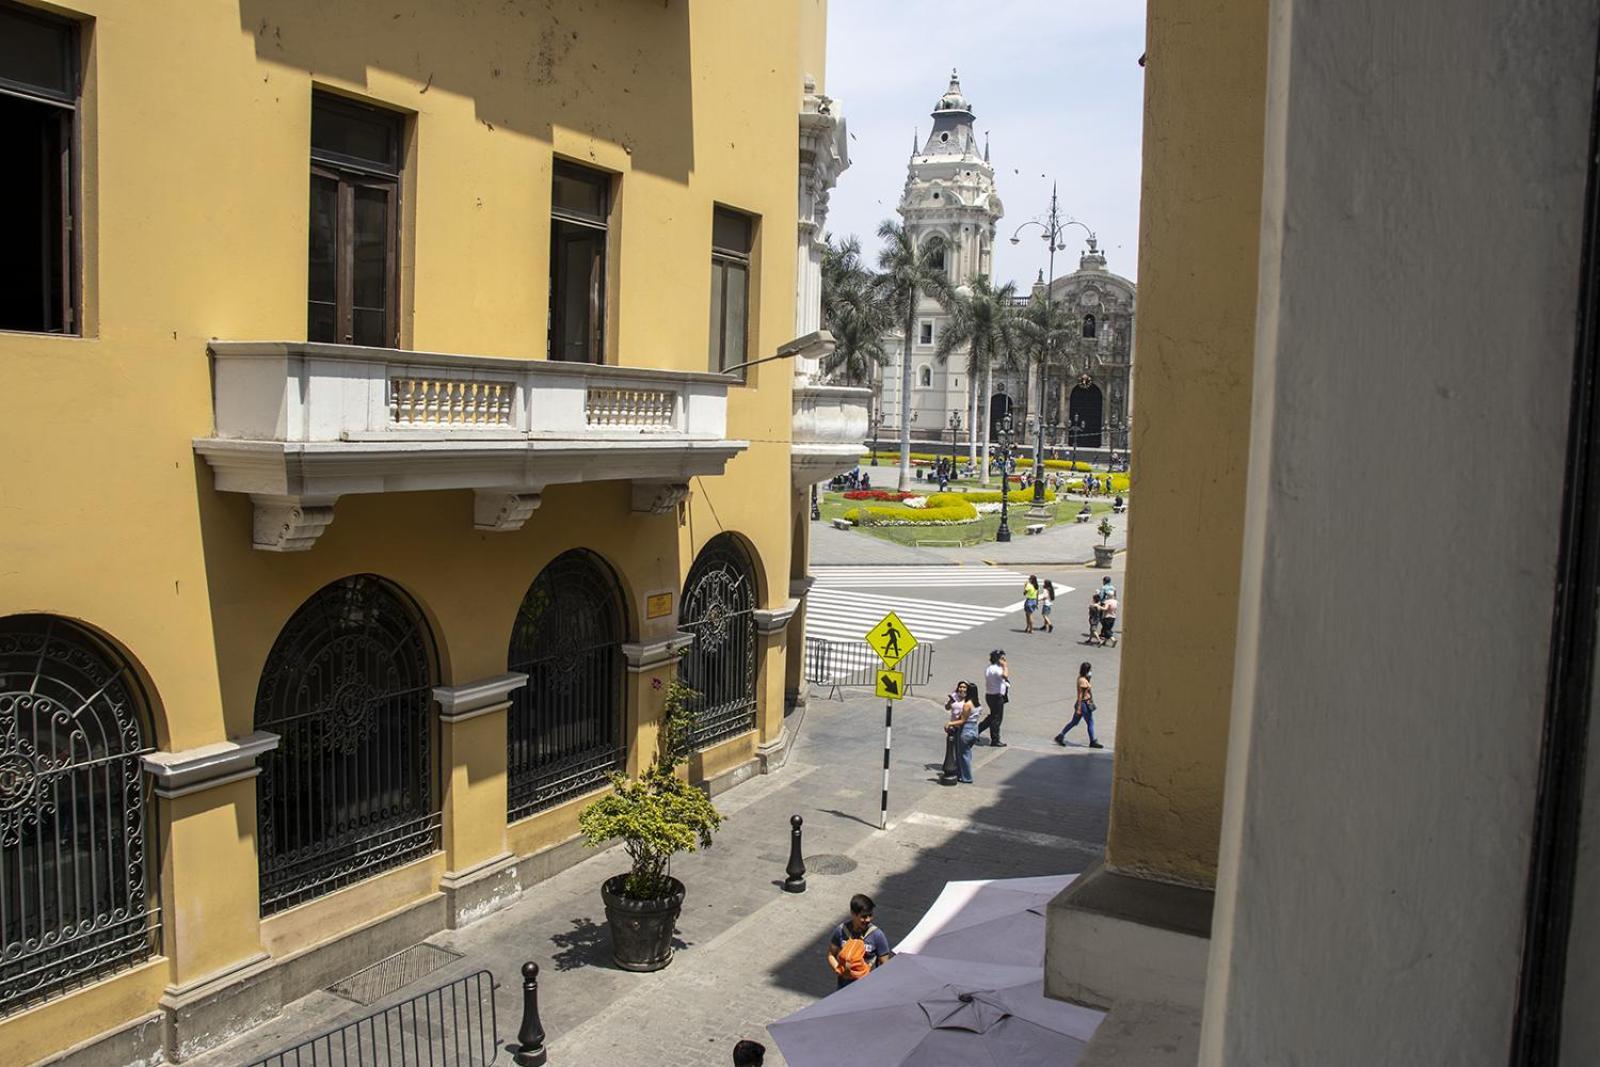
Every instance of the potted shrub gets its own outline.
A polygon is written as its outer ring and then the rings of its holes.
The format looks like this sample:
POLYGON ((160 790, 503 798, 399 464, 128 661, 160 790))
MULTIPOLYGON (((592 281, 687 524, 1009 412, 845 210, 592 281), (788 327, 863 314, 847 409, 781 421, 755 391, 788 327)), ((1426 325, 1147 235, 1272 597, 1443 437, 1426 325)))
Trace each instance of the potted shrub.
POLYGON ((668 966, 673 956, 672 938, 685 896, 685 886, 669 873, 672 855, 709 846, 722 817, 706 793, 677 773, 687 760, 696 693, 675 678, 667 682, 656 753, 652 764, 635 779, 612 773, 612 791, 587 806, 579 816, 580 831, 592 848, 619 838, 632 863, 628 872, 609 878, 601 887, 616 965, 628 971, 654 971, 668 966))
POLYGON ((1108 542, 1113 530, 1108 516, 1103 516, 1097 530, 1102 538, 1102 544, 1093 546, 1095 554, 1095 567, 1102 569, 1110 569, 1115 551, 1109 546, 1108 542))

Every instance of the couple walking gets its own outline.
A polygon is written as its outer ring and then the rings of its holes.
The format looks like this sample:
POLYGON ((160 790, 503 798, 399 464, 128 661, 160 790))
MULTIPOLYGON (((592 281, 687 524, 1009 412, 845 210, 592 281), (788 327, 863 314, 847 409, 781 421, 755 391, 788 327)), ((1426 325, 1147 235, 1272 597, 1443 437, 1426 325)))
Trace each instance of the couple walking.
POLYGON ((1004 650, 992 650, 985 673, 983 697, 989 713, 980 721, 979 692, 976 684, 961 680, 947 699, 946 708, 949 716, 944 730, 955 737, 958 783, 969 784, 973 783, 971 750, 983 730, 989 730, 991 747, 1007 747, 999 736, 1005 705, 1009 699, 1009 672, 1004 650))
POLYGON ((1051 616, 1056 593, 1052 580, 1047 579, 1041 584, 1037 576, 1030 574, 1026 580, 1023 592, 1023 604, 1025 615, 1025 633, 1035 633, 1034 613, 1040 614, 1040 628, 1045 632, 1053 632, 1051 616))

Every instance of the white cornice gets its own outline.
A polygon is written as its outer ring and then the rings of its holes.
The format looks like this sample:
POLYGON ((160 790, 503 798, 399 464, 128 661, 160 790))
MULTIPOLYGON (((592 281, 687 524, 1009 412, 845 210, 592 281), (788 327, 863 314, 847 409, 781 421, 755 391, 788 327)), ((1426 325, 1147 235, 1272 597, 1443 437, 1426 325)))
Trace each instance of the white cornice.
POLYGON ((677 660, 678 656, 694 643, 694 634, 678 631, 666 638, 654 641, 625 643, 621 646, 629 673, 636 674, 657 668, 677 660))
POLYGON ((452 723, 464 721, 505 707, 509 702, 509 694, 527 684, 528 674, 517 672, 508 672, 453 687, 442 686, 433 688, 433 694, 440 706, 440 721, 452 723))
POLYGON ((279 735, 263 731, 257 731, 243 737, 173 752, 158 751, 145 755, 141 761, 143 769, 155 779, 155 791, 158 796, 169 798, 182 796, 253 776, 259 772, 254 762, 259 755, 276 749, 281 741, 279 735))

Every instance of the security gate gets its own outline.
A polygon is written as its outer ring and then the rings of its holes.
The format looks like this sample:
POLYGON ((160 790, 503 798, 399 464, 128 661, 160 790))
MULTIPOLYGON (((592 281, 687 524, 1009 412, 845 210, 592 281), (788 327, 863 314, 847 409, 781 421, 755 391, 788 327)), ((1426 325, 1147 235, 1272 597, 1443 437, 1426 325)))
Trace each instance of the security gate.
POLYGON ((721 534, 711 540, 699 554, 685 584, 679 627, 696 638, 682 662, 679 677, 700 695, 691 743, 700 749, 755 728, 756 676, 755 577, 747 555, 731 535, 721 534))

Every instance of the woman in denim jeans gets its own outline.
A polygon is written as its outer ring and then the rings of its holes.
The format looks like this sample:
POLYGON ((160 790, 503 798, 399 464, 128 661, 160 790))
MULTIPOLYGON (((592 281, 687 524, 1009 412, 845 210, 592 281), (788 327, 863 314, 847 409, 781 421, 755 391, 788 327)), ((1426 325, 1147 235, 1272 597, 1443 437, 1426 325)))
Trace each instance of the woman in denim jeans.
POLYGON ((957 739, 958 783, 971 784, 973 780, 972 773, 972 748, 976 742, 978 734, 978 687, 973 683, 964 681, 958 683, 955 690, 947 700, 946 706, 950 716, 945 728, 947 732, 956 733, 957 739))
POLYGON ((1055 744, 1066 746, 1066 734, 1082 721, 1086 724, 1090 748, 1098 749, 1103 747, 1096 738, 1093 717, 1095 708, 1091 676, 1092 669, 1090 663, 1086 661, 1081 663, 1076 685, 1076 694, 1073 715, 1071 719, 1054 738, 1055 744))

